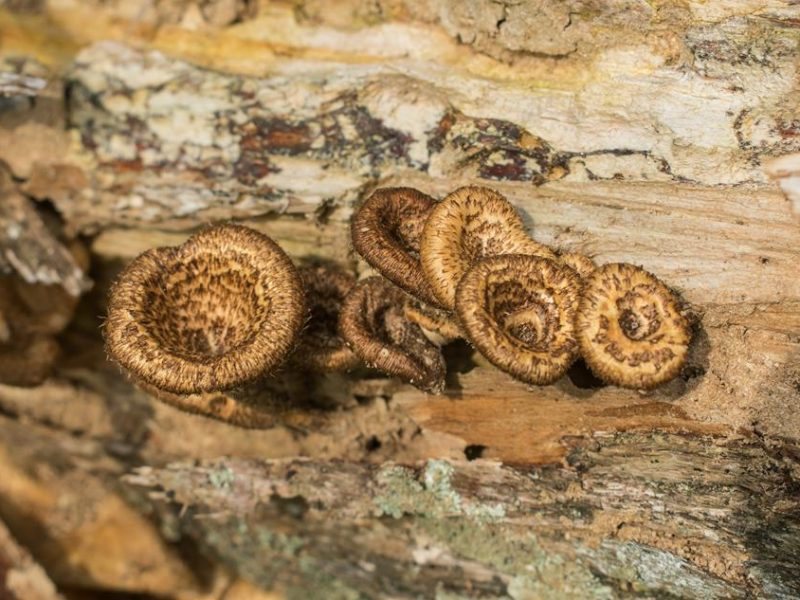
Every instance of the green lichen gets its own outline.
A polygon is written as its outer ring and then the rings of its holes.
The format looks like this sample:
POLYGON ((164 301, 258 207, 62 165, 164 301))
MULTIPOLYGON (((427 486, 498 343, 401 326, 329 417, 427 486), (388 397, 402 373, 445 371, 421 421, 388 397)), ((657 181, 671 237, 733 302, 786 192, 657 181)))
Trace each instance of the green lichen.
POLYGON ((602 600, 615 598, 612 589, 597 579, 583 562, 541 546, 535 533, 528 529, 522 530, 512 524, 496 523, 472 523, 463 519, 442 519, 422 518, 417 523, 429 537, 439 542, 456 555, 488 565, 510 577, 507 589, 509 596, 515 600, 540 599, 591 599, 602 600))
POLYGON ((470 502, 452 487, 453 465, 443 460, 428 460, 418 480, 413 470, 404 467, 394 466, 387 466, 379 472, 376 478, 381 491, 373 500, 382 515, 399 518, 406 514, 438 517, 464 515, 476 521, 492 521, 505 517, 504 507, 500 504, 485 504, 470 502))
POLYGON ((210 471, 207 476, 209 482, 214 488, 222 490, 230 490, 235 482, 236 477, 234 472, 226 466, 220 467, 220 468, 210 471))
MULTIPOLYGON (((483 504, 466 498, 452 486, 454 467, 447 461, 429 460, 417 478, 414 470, 405 467, 391 466, 382 469, 377 476, 380 492, 373 500, 382 514, 397 518, 404 516, 415 516, 415 526, 432 544, 440 544, 454 555, 488 565, 509 577, 508 595, 515 600, 540 599, 591 599, 602 600, 614 598, 613 591, 597 579, 581 561, 542 548, 534 532, 527 528, 522 530, 513 524, 503 522, 506 515, 503 505, 496 504, 483 504)), ((436 599, 448 600, 453 597, 451 592, 440 590, 436 599)))

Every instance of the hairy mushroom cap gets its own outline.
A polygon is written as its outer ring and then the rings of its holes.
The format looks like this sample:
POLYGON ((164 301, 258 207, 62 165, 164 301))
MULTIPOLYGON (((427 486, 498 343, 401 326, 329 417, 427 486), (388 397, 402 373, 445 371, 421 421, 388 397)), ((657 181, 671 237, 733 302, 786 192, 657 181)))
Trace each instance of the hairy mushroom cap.
POLYGON ((304 283, 309 313, 309 321, 301 337, 294 355, 294 361, 303 367, 320 372, 345 371, 355 368, 361 362, 338 333, 338 323, 342 305, 345 298, 356 282, 354 276, 341 270, 325 266, 300 268, 300 273, 304 283))
POLYGON ((224 224, 211 227, 194 235, 181 246, 147 251, 129 264, 111 290, 105 327, 106 346, 110 355, 137 380, 162 390, 179 394, 192 394, 230 389, 263 377, 282 363, 294 346, 302 327, 305 315, 303 286, 298 272, 278 245, 266 236, 243 226, 224 224))
POLYGON ((539 385, 545 385, 554 382, 564 374, 578 355, 578 346, 575 333, 575 320, 580 298, 580 279, 573 270, 552 260, 526 255, 504 255, 483 259, 467 271, 458 286, 456 297, 456 311, 468 338, 489 361, 503 371, 524 382, 539 385))
POLYGON ((555 254, 550 248, 531 239, 518 212, 502 195, 488 188, 471 186, 461 188, 451 193, 432 210, 423 230, 420 246, 420 254, 423 271, 435 295, 443 307, 452 310, 455 305, 456 288, 463 274, 477 261, 485 257, 508 254, 523 254, 555 259, 555 254))
POLYGON ((404 307, 404 312, 407 319, 420 326, 428 339, 440 346, 463 337, 458 321, 452 313, 409 298, 404 307))
POLYGON ((684 364, 691 339, 691 326, 681 311, 680 301, 672 291, 652 274, 632 264, 616 263, 601 266, 585 281, 577 322, 581 352, 587 364, 596 375, 608 383, 638 389, 650 389, 674 378, 684 364))
POLYGON ((583 280, 596 270, 597 266, 592 259, 582 254, 575 252, 567 252, 559 255, 559 260, 576 271, 583 280))
POLYGON ((437 201, 414 188, 379 188, 360 206, 351 219, 351 233, 354 249, 374 268, 393 283, 410 294, 430 304, 439 304, 423 273, 419 260, 420 238, 425 222, 437 201))
POLYGON ((380 277, 371 277, 358 282, 344 302, 340 320, 340 333, 354 351, 367 365, 404 380, 423 390, 438 393, 444 389, 446 368, 440 349, 426 338, 420 327, 406 318, 403 309, 406 298, 403 292, 380 277))

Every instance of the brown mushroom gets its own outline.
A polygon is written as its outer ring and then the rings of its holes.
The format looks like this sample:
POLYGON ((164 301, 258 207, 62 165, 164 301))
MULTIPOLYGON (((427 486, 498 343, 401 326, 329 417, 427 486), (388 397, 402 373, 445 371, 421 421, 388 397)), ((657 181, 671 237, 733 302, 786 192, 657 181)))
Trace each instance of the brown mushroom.
POLYGON ((406 300, 405 294, 399 289, 380 277, 371 277, 358 282, 345 300, 340 317, 340 333, 359 357, 369 366, 406 381, 422 390, 438 393, 444 389, 446 367, 439 347, 428 340, 419 326, 406 318, 403 308, 406 300))
POLYGON ((305 315, 305 302, 301 278, 285 253, 269 238, 249 228, 231 224, 223 224, 208 228, 194 235, 181 246, 155 249, 145 252, 127 266, 111 290, 104 330, 108 352, 129 374, 135 382, 169 394, 194 395, 241 388, 268 375, 283 363, 299 337, 305 315))
POLYGON ((596 270, 597 266, 592 259, 582 254, 575 252, 568 252, 559 254, 559 260, 576 271, 583 280, 596 270))
POLYGON ((420 326, 428 339, 440 346, 461 338, 462 334, 456 317, 451 312, 440 309, 417 300, 408 298, 404 307, 404 313, 407 319, 420 326))
POLYGON ((254 429, 265 429, 280 425, 302 429, 317 428, 325 423, 326 412, 310 405, 297 404, 282 388, 278 379, 269 379, 255 382, 236 389, 192 394, 177 394, 156 388, 139 380, 136 384, 144 391, 165 403, 186 412, 221 421, 238 427, 254 429))
POLYGON ((456 288, 463 274, 478 260, 485 257, 508 254, 523 254, 555 259, 555 254, 550 248, 531 239, 527 233, 523 222, 516 210, 502 195, 488 188, 471 186, 461 188, 451 193, 431 211, 423 230, 420 245, 420 257, 423 271, 435 295, 443 307, 452 310, 455 305, 456 288))
POLYGON ((426 220, 437 201, 414 188, 385 188, 377 190, 360 206, 351 219, 351 233, 354 249, 376 270, 400 288, 429 304, 438 305, 438 301, 432 291, 422 271, 419 260, 420 236, 426 220))
POLYGON ((691 336, 691 325, 682 312, 680 301, 672 291, 652 274, 641 268, 630 264, 616 263, 602 266, 585 280, 577 322, 580 347, 583 358, 593 372, 607 383, 637 389, 650 389, 668 381, 678 374, 686 359, 691 336))
POLYGON ((305 287, 307 303, 309 310, 309 321, 301 337, 292 360, 300 367, 319 372, 347 371, 357 367, 360 361, 339 334, 338 329, 339 316, 344 299, 356 282, 354 276, 339 269, 327 266, 301 267, 300 272, 305 287))
POLYGON ((580 280, 575 271, 553 260, 527 255, 503 255, 483 259, 470 268, 459 283, 456 296, 456 312, 468 338, 489 361, 503 371, 524 382, 539 385, 551 384, 563 375, 578 355, 578 345, 575 333, 575 320, 580 297, 580 280))

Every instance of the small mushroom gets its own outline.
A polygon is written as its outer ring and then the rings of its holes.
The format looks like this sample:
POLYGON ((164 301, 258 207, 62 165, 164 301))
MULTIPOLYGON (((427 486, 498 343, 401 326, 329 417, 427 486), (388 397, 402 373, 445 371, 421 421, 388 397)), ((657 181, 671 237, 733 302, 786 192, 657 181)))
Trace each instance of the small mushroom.
POLYGON ((300 273, 305 287, 307 303, 309 308, 309 319, 292 359, 298 366, 319 372, 348 371, 359 365, 359 360, 338 332, 338 323, 343 301, 356 282, 354 276, 336 268, 323 266, 301 268, 300 273))
POLYGON ((441 346, 463 337, 459 324, 452 312, 440 309, 417 300, 408 298, 404 307, 404 312, 407 319, 420 326, 427 338, 436 344, 441 346))
POLYGON ((340 333, 359 357, 369 366, 406 381, 422 390, 438 393, 444 390, 446 367, 439 347, 428 340, 419 326, 406 318, 403 308, 407 297, 402 291, 382 278, 376 276, 359 281, 344 301, 340 319, 340 333))
POLYGON ((432 291, 422 271, 419 260, 420 236, 426 220, 437 201, 414 188, 385 188, 377 190, 360 206, 351 219, 351 235, 354 248, 371 266, 397 286, 427 303, 437 305, 438 301, 432 291))
POLYGON ((559 254, 559 260, 576 271, 583 280, 596 270, 597 266, 592 259, 582 254, 575 252, 568 252, 559 254))
POLYGON ((439 303, 445 308, 452 310, 455 305, 456 288, 463 274, 478 260, 485 257, 508 254, 523 254, 555 259, 555 254, 550 248, 531 239, 527 233, 523 222, 516 210, 502 195, 488 188, 471 186, 458 189, 450 194, 432 210, 423 230, 420 245, 420 257, 423 271, 439 303))
POLYGON ((580 298, 580 280, 575 271, 553 260, 527 255, 502 255, 483 259, 470 268, 459 283, 456 296, 456 312, 468 338, 481 353, 495 366, 518 379, 531 384, 544 385, 552 383, 563 375, 578 355, 578 346, 575 330, 575 320, 580 298))
POLYGON ((682 312, 679 299, 670 289, 652 274, 641 268, 630 264, 616 263, 601 266, 585 280, 577 321, 580 349, 586 363, 595 374, 607 383, 637 389, 650 389, 668 381, 678 374, 686 359, 691 336, 691 325, 682 312))
POLYGON ((306 315, 302 279, 285 253, 269 238, 247 227, 222 223, 194 235, 181 246, 153 249, 142 254, 126 267, 111 290, 104 329, 107 351, 129 374, 135 382, 172 394, 191 395, 235 389, 264 378, 282 364, 296 343, 306 315))

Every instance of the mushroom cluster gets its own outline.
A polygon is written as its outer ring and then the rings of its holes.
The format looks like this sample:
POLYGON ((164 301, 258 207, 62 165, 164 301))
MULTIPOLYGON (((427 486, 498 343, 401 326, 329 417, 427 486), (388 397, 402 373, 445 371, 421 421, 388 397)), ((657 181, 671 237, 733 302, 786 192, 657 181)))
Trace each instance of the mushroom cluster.
MULTIPOLYGON (((130 262, 111 289, 104 331, 108 353, 140 387, 166 402, 185 410, 247 427, 268 427, 278 422, 302 424, 309 414, 289 395, 279 393, 281 374, 290 370, 316 372, 349 371, 362 364, 395 376, 427 392, 442 392, 447 370, 441 346, 463 337, 497 367, 525 383, 543 385, 557 381, 579 356, 607 383, 639 389, 652 388, 676 376, 685 361, 692 331, 676 295, 653 275, 628 263, 596 266, 587 256, 558 252, 530 238, 516 209, 499 193, 482 187, 463 187, 439 201, 411 188, 384 188, 373 193, 352 216, 351 231, 354 249, 380 274, 361 279, 331 266, 296 267, 274 240, 242 225, 218 224, 197 233, 180 246, 151 249, 130 262)), ((0 296, 0 338, 6 308, 0 296)))
POLYGON ((151 249, 134 259, 121 273, 110 292, 104 331, 107 351, 136 385, 163 401, 188 412, 197 413, 243 427, 263 428, 279 422, 301 426, 314 416, 289 398, 279 374, 287 363, 304 370, 320 371, 345 370, 355 365, 358 360, 338 335, 338 312, 344 297, 356 283, 352 276, 324 266, 299 269, 272 239, 248 227, 221 223, 198 232, 180 246, 151 249))
MULTIPOLYGON (((350 224, 354 249, 386 279, 374 278, 361 285, 359 300, 344 300, 354 314, 364 314, 362 325, 384 344, 361 356, 365 362, 432 392, 443 388, 445 372, 440 345, 462 336, 493 365, 521 381, 538 386, 553 383, 564 375, 577 358, 582 358, 595 374, 608 384, 638 389, 651 389, 675 377, 686 360, 692 329, 677 295, 651 273, 631 264, 609 264, 598 267, 590 258, 577 253, 560 253, 532 239, 516 209, 500 194, 488 188, 471 186, 458 189, 439 201, 408 187, 378 189, 355 213, 350 224)), ((365 344, 346 328, 341 333, 358 354, 365 344)))

